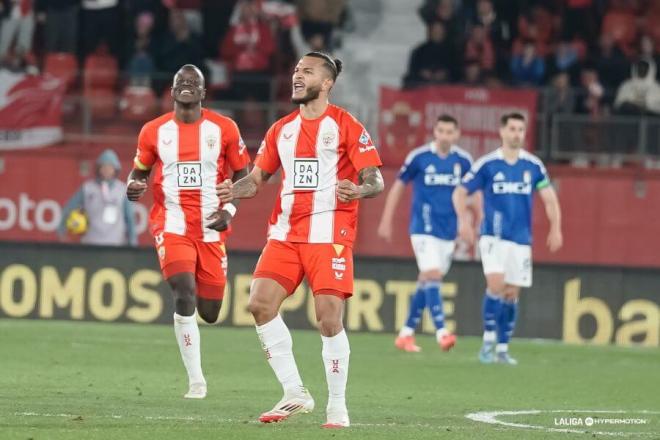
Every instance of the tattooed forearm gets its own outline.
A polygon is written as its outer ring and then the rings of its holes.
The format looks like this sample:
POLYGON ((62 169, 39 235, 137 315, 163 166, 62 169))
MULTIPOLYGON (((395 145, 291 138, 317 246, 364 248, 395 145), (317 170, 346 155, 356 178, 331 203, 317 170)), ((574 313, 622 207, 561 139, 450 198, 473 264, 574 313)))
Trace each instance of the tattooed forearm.
MULTIPOLYGON (((232 177, 232 181, 234 184, 249 175, 249 167, 247 166, 244 168, 234 172, 232 177)), ((240 203, 240 199, 236 198, 229 203, 231 203, 236 207, 238 207, 240 203)))
POLYGON ((384 190, 384 181, 381 173, 378 167, 368 167, 360 170, 359 176, 360 186, 363 198, 372 198, 376 196, 384 190))
POLYGON ((262 184, 266 182, 272 175, 263 170, 255 168, 250 174, 234 183, 232 190, 233 199, 251 198, 255 196, 262 184))

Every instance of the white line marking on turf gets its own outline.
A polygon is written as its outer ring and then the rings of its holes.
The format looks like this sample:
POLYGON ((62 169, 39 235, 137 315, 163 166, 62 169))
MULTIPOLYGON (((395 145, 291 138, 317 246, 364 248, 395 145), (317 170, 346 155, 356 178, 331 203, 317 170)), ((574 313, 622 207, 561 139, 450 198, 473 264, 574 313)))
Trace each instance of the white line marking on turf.
POLYGON ((593 431, 577 429, 561 428, 554 428, 531 424, 508 422, 496 419, 501 416, 536 415, 547 413, 571 413, 594 414, 660 414, 660 411, 641 410, 637 411, 629 410, 521 410, 519 411, 485 411, 468 414, 464 417, 477 422, 506 426, 515 428, 543 430, 547 432, 590 434, 624 437, 634 435, 656 435, 650 432, 628 432, 606 431, 593 431))
MULTIPOLYGON (((129 415, 107 414, 84 414, 62 413, 15 412, 13 416, 24 417, 51 417, 75 419, 78 417, 88 418, 92 419, 97 418, 126 419, 137 419, 161 421, 192 421, 205 422, 261 424, 256 420, 245 420, 217 418, 186 416, 147 416, 129 415)), ((447 428, 458 429, 461 427, 453 426, 438 426, 427 424, 410 424, 388 423, 352 423, 351 426, 358 427, 402 427, 427 428, 447 428)))

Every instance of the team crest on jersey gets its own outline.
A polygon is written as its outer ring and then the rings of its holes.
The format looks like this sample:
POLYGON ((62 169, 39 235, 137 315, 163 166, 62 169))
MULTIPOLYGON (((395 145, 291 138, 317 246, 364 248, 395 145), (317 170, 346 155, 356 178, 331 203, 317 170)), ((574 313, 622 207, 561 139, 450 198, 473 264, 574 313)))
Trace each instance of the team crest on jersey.
POLYGON ((205 140, 206 144, 209 149, 214 149, 218 142, 217 136, 210 134, 206 136, 205 140))
POLYGON ((531 174, 529 171, 525 171, 523 174, 523 179, 524 183, 528 184, 531 183, 531 174))
POLYGON ((371 139, 369 135, 366 130, 363 129, 358 142, 364 145, 371 145, 371 139))
POLYGON ((322 141, 325 147, 330 147, 334 141, 335 139, 335 133, 333 132, 327 132, 322 135, 322 141))

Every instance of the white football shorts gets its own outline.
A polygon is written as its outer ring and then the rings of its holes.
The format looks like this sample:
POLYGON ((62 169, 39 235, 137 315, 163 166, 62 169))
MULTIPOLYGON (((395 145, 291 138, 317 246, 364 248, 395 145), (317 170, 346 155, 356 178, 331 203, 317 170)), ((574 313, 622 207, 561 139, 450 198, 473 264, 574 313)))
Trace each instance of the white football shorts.
POLYGON ((451 264, 455 247, 455 241, 444 240, 431 235, 421 234, 412 234, 411 241, 419 271, 424 272, 431 270, 439 270, 444 276, 449 271, 451 264))
POLYGON ((479 246, 484 274, 499 273, 503 273, 505 278, 505 283, 516 286, 523 287, 530 287, 532 284, 532 253, 530 245, 522 245, 511 241, 505 240, 492 236, 482 236, 479 241, 479 246))

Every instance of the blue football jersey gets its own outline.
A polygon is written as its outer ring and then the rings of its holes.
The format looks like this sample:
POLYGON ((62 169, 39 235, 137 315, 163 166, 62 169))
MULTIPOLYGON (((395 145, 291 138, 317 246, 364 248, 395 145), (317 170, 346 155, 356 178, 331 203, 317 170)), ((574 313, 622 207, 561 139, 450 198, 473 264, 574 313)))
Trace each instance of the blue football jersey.
POLYGON ((410 234, 422 234, 431 235, 446 240, 455 240, 457 232, 457 220, 452 201, 452 193, 463 177, 469 171, 472 164, 472 159, 469 153, 456 146, 452 146, 447 157, 439 157, 435 142, 431 142, 423 146, 417 148, 408 155, 397 177, 406 184, 412 182, 413 190, 413 196, 411 209, 410 234))
POLYGON ((462 184, 470 193, 479 190, 483 191, 484 217, 481 233, 525 245, 532 244, 532 222, 533 192, 550 185, 550 181, 546 170, 541 160, 527 151, 521 150, 518 160, 513 165, 506 162, 501 149, 497 149, 477 160, 471 170, 464 178, 462 184))

